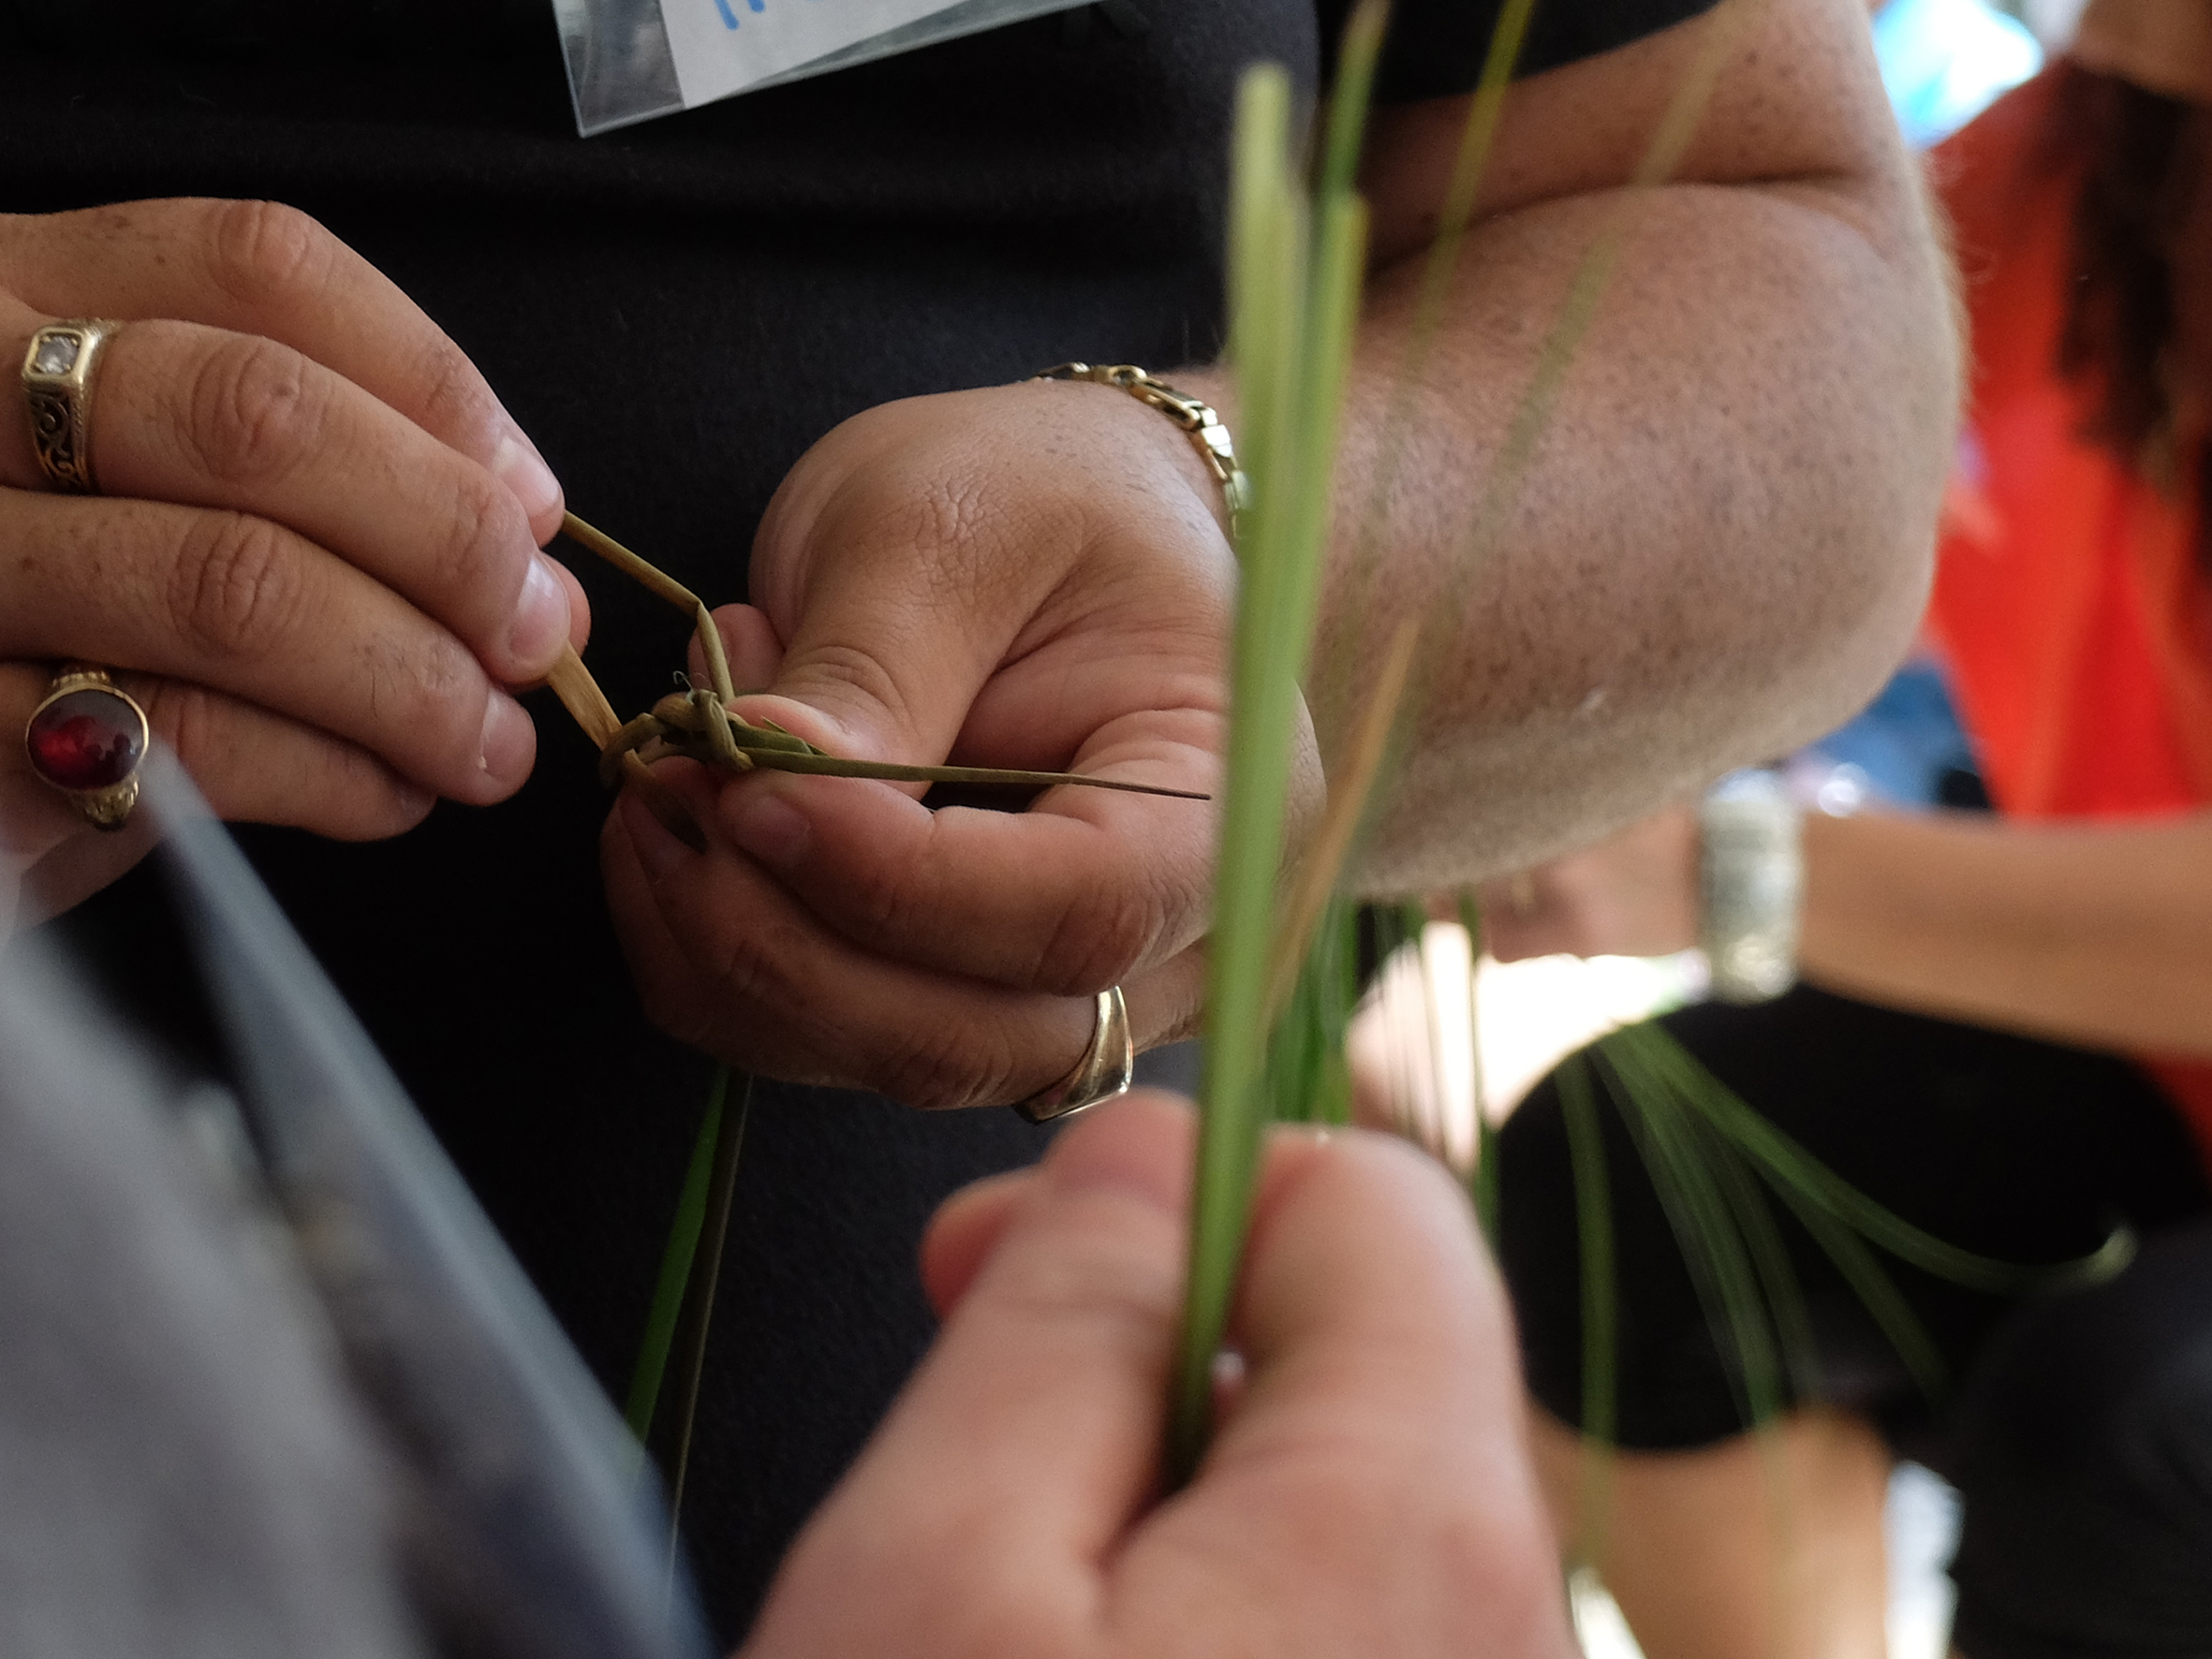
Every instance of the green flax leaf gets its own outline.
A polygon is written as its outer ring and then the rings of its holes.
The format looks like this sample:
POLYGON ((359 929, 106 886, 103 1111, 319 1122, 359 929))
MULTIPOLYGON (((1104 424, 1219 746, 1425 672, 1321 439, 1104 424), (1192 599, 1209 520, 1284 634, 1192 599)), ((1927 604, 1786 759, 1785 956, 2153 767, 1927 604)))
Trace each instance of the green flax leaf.
POLYGON ((628 1428, 641 1446, 648 1439, 661 1391, 668 1358, 696 1256, 708 1206, 710 1180, 722 1124, 730 1075, 727 1067, 716 1067, 681 1190, 676 1211, 664 1249, 655 1291, 627 1395, 625 1415, 628 1428))

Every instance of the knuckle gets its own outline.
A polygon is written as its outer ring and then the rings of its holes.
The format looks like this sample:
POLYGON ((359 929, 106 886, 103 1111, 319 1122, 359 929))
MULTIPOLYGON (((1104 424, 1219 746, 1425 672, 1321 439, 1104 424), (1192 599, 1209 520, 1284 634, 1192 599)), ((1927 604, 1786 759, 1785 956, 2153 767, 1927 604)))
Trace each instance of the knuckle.
POLYGON ((892 1098, 921 1109, 945 1109, 1015 1097, 1015 1061, 1003 1034, 981 1022, 944 1020, 892 1035, 873 1069, 870 1084, 892 1098))
POLYGON ((1162 930, 1160 902, 1148 886, 1111 880, 1088 884, 1069 902, 1049 940, 1034 974, 1039 989, 1065 995, 1095 994, 1124 979, 1151 948, 1162 930))
POLYGON ((303 597, 303 588, 288 535, 271 522, 237 512, 199 515, 193 521, 172 577, 169 604, 171 619, 186 639, 204 654, 219 657, 262 656, 291 629, 303 597))
POLYGON ((776 950, 774 936, 762 940, 731 938, 715 960, 711 977, 721 1002, 735 1009, 774 1008, 785 1006, 792 990, 781 970, 783 962, 776 950))
POLYGON ((201 356, 184 389, 187 417, 184 431, 200 468, 214 478, 234 485, 263 484, 283 479, 322 449, 331 410, 331 389, 303 356, 267 339, 240 335, 220 339, 201 356))
POLYGON ((209 203, 208 262, 211 278, 221 290, 249 309, 284 296, 316 292, 325 285, 335 264, 340 244, 318 222, 297 209, 267 200, 231 200, 209 203))
POLYGON ((808 653, 808 674, 833 686, 843 688, 852 701, 874 705, 885 711, 899 729, 911 730, 917 711, 892 670, 878 655, 869 650, 832 643, 808 653))
POLYGON ((458 771, 476 767, 489 683, 459 641, 435 629, 418 629, 403 637, 381 633, 371 636, 365 644, 366 708, 384 741, 373 745, 387 755, 399 748, 420 746, 458 771))
POLYGON ((918 855, 896 862, 879 857, 856 863, 852 869, 840 871, 838 888, 833 897, 846 907, 848 932, 862 944, 907 939, 919 929, 928 929, 930 920, 917 914, 922 902, 914 877, 918 855))
POLYGON ((667 1035, 756 1071, 780 1067, 776 1075, 789 1075, 809 1058, 840 1051, 847 1038, 821 1023, 817 1010, 828 1005, 828 987, 808 985, 800 967, 807 944, 803 932, 779 919, 756 929, 717 929, 692 911, 663 906, 662 912, 678 954, 656 962, 656 992, 648 999, 651 1018, 667 1035))
POLYGON ((466 442, 481 443, 487 456, 494 446, 502 410, 489 386, 467 356, 450 339, 433 328, 411 378, 420 394, 419 424, 434 433, 466 442))
POLYGON ((519 591, 530 538, 521 507, 508 490, 482 469, 457 463, 436 559, 439 585, 446 593, 490 604, 493 613, 505 614, 499 608, 519 591))

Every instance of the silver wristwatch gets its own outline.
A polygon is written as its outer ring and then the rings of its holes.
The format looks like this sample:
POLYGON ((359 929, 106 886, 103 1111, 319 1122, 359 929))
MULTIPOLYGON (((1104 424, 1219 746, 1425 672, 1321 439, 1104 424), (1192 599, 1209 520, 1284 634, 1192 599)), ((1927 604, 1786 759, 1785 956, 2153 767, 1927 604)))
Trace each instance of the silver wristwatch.
POLYGON ((1780 774, 1762 769, 1732 772, 1706 793, 1700 810, 1700 943, 1708 960, 1712 993, 1718 1000, 1738 1005, 1777 998, 1793 985, 1805 874, 1800 809, 1780 774))

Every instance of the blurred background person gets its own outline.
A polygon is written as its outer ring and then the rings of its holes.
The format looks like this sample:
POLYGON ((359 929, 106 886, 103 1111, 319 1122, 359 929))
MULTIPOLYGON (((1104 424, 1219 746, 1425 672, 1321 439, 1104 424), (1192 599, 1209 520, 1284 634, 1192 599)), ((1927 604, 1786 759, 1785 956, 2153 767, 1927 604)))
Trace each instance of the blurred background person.
MULTIPOLYGON (((1882 1651, 1880 1505, 1894 1452, 1907 1449, 1953 1475, 1965 1492, 1954 1643, 1969 1659, 2207 1652, 2212 1636, 2212 1240, 2205 1170, 2212 1139, 2212 547, 2205 509, 2212 360, 2212 8, 2196 0, 2097 0, 2072 53, 1933 154, 1933 177, 1953 217, 1973 349, 1972 392, 1929 617, 1996 814, 1804 815, 1798 988, 1767 1004, 1688 1008, 1664 1023, 1715 1075, 1862 1191, 1944 1241, 2015 1263, 2051 1263, 2090 1253, 2123 1222, 2145 1240, 2141 1259, 2101 1288, 2027 1301, 1962 1289, 1899 1263, 1894 1275, 1962 1387, 1946 1407, 1925 1402, 1828 1257, 1784 1220, 1821 1347, 1821 1392, 1801 1399, 1762 1447, 1744 1432, 1740 1367, 1713 1331, 1629 1133, 1604 1113, 1621 1280, 1620 1430, 1600 1569, 1649 1655, 1877 1654, 1882 1651)), ((1556 1088, 1547 1082, 1507 1123, 1500 1146, 1501 1255, 1519 1307, 1540 1452, 1567 1540, 1579 1536, 1581 1350, 1574 1195, 1556 1088)), ((1702 898, 1699 813, 1685 806, 1484 892, 1485 940, 1500 961, 1554 952, 1659 954, 1698 942, 1702 898)))

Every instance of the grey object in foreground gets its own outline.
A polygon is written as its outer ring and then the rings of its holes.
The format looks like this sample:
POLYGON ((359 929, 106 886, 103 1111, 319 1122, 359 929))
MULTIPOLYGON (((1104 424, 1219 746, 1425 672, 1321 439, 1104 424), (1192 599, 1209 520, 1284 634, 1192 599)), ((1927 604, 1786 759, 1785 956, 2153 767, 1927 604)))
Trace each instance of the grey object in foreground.
POLYGON ((92 1002, 66 967, 29 942, 0 957, 0 1650, 15 1659, 158 1652, 172 1659, 476 1653, 582 1659, 693 1659, 709 1649, 685 1588, 671 1587, 650 1486, 618 1421, 346 1007, 173 764, 159 755, 147 766, 146 799, 168 832, 164 856, 235 1066, 235 1091, 178 1080, 92 1002))

